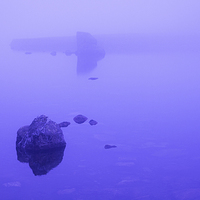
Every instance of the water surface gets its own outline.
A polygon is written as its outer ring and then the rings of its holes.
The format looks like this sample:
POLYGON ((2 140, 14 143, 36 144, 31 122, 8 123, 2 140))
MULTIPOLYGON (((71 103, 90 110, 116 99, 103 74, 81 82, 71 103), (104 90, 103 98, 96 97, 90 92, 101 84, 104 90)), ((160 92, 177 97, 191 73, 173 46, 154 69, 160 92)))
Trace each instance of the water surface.
POLYGON ((102 60, 98 62, 98 67, 92 72, 83 76, 76 76, 76 56, 67 56, 61 53, 54 56, 44 53, 35 53, 28 55, 2 48, 0 86, 1 97, 0 102, 1 107, 0 136, 0 193, 3 199, 75 199, 79 200, 102 199, 141 199, 145 200, 154 199, 200 199, 199 174, 200 159, 199 154, 199 116, 200 58, 198 52, 153 52, 143 52, 126 55, 109 54, 102 60), (33 119, 43 113, 58 123, 65 121, 70 121, 71 125, 63 129, 64 136, 67 143, 62 162, 55 168, 50 171, 47 175, 35 176, 27 163, 18 162, 15 147, 17 131, 21 126, 29 125, 33 119), (81 125, 77 124, 71 119, 78 114, 82 114, 99 122, 96 126, 90 126, 88 121, 81 125), (104 149, 105 143, 118 146, 112 149, 104 149), (87 80, 91 77, 98 77, 98 80, 87 80))

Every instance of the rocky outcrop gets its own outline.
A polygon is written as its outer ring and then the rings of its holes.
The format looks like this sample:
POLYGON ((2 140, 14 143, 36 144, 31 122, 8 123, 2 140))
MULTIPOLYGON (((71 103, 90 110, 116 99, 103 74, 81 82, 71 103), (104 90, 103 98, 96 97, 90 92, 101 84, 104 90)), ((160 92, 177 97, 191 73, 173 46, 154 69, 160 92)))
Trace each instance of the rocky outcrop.
POLYGON ((97 40, 89 33, 85 32, 77 32, 76 36, 77 42, 77 50, 75 54, 77 55, 77 72, 78 74, 82 74, 90 72, 97 66, 97 62, 105 57, 105 53, 104 49, 97 44, 97 40))
POLYGON ((46 116, 45 115, 41 115, 33 120, 33 121, 29 126, 25 126, 19 129, 17 133, 16 148, 21 151, 25 150, 26 151, 31 151, 46 150, 53 149, 62 148, 66 146, 66 143, 64 139, 63 133, 60 127, 62 127, 62 124, 60 125, 51 120, 46 116))

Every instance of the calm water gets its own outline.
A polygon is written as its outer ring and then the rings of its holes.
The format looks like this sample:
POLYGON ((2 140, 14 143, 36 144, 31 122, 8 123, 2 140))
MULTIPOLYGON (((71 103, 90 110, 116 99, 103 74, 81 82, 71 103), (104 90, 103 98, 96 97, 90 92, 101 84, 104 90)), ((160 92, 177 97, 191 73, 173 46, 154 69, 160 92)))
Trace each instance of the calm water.
POLYGON ((199 147, 200 138, 199 134, 200 130, 199 120, 200 58, 198 52, 180 53, 153 53, 125 55, 108 55, 98 63, 98 67, 90 74, 83 76, 76 76, 76 56, 67 57, 63 54, 52 55, 39 53, 28 55, 6 49, 2 53, 1 63, 0 88, 1 97, 0 102, 1 110, 0 133, 0 194, 2 199, 9 200, 29 200, 51 199, 94 200, 111 199, 116 200, 126 199, 157 200, 164 199, 169 200, 200 199, 200 177, 199 172, 200 164, 199 147), (45 114, 55 122, 70 121, 71 125, 63 129, 64 136, 67 143, 62 162, 55 168, 50 171, 47 175, 39 176, 34 175, 28 163, 22 163, 18 161, 15 146, 17 131, 21 126, 29 125, 33 119, 41 114, 45 114), (81 125, 76 124, 72 119, 78 114, 82 114, 99 122, 96 126, 90 126, 87 122, 81 125), (117 148, 105 150, 104 144, 115 144, 117 148), (98 80, 90 81, 88 77, 98 77, 98 80))

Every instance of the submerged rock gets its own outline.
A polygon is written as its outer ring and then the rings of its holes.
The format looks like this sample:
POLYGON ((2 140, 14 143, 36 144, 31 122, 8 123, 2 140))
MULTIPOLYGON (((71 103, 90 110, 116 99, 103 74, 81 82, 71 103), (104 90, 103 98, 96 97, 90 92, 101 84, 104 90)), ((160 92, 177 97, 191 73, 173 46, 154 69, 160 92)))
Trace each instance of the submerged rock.
POLYGON ((76 122, 76 123, 81 124, 85 122, 88 118, 82 115, 78 115, 72 119, 76 122))
POLYGON ((30 126, 25 126, 19 129, 17 133, 16 148, 22 150, 32 151, 45 150, 58 148, 62 148, 66 146, 66 143, 64 139, 63 133, 59 125, 53 121, 49 119, 48 120, 48 116, 42 115, 33 120, 33 121, 30 126))
POLYGON ((94 120, 90 120, 89 123, 91 125, 96 125, 98 122, 94 120))
POLYGON ((112 145, 108 145, 108 144, 104 146, 105 149, 116 148, 118 146, 112 145))

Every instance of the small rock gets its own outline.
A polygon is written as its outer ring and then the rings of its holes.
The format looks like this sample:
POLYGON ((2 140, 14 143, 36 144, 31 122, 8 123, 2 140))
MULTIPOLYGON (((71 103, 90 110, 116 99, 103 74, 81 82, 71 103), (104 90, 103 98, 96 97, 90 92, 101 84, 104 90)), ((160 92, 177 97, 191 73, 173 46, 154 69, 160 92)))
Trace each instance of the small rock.
POLYGON ((118 146, 112 145, 105 145, 104 147, 105 149, 116 148, 118 146))
POLYGON ((98 122, 94 120, 90 120, 89 123, 91 125, 96 125, 98 122))
POLYGON ((97 80, 99 78, 95 77, 92 77, 88 78, 88 80, 97 80))
POLYGON ((60 128, 61 127, 66 127, 70 125, 70 122, 62 122, 58 124, 60 128))
POLYGON ((88 118, 82 115, 78 115, 72 119, 76 122, 76 123, 81 124, 85 122, 88 118))

